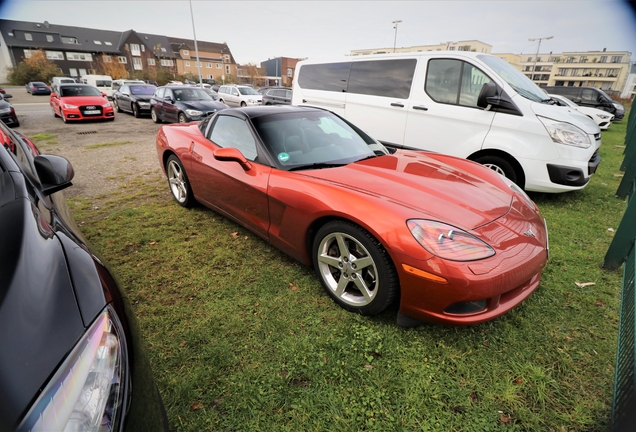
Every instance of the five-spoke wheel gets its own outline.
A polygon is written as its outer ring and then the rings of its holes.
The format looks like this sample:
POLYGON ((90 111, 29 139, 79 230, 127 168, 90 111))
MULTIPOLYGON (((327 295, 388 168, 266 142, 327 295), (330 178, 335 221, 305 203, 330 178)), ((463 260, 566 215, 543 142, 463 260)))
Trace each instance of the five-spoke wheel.
POLYGON ((181 163, 177 157, 171 154, 167 161, 166 170, 170 189, 175 200, 183 207, 191 207, 194 203, 194 199, 190 185, 185 171, 181 163))

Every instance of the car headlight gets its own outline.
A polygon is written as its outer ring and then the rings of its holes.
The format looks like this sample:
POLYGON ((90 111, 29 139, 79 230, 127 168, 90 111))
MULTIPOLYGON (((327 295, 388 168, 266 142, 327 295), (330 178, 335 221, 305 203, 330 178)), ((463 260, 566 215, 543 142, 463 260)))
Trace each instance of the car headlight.
POLYGON ((590 148, 591 142, 587 134, 579 128, 571 124, 563 122, 556 121, 545 117, 537 116, 543 124, 554 142, 567 145, 583 148, 590 148))
POLYGON ((69 104, 64 104, 64 108, 70 109, 74 109, 78 108, 77 106, 69 104))
POLYGON ((58 369, 19 427, 18 431, 109 431, 117 430, 120 421, 125 368, 125 345, 121 328, 113 310, 108 306, 98 317, 58 369))
POLYGON ((11 112, 11 108, 2 108, 4 109, 0 109, 0 114, 4 114, 9 113, 11 112))
POLYGON ((604 120, 610 118, 610 115, 605 115, 597 114, 598 117, 604 120))
POLYGON ((190 116, 193 117, 197 117, 203 115, 203 111, 188 109, 184 111, 190 116))
POLYGON ((472 261, 487 258, 494 255, 495 251, 487 244, 461 229, 455 227, 444 223, 429 220, 417 219, 412 219, 407 221, 407 225, 411 233, 418 243, 425 249, 432 254, 444 259, 455 261, 472 261))
POLYGON ((102 107, 109 107, 112 105, 108 102, 104 104, 103 103, 102 107))

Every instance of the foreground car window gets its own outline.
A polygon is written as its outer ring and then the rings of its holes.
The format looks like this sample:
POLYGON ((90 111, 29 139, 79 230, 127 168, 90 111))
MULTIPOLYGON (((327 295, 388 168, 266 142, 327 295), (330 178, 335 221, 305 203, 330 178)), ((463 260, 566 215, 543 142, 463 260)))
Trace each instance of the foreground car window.
POLYGON ((279 164, 281 168, 288 169, 306 165, 319 164, 347 164, 375 154, 369 146, 372 142, 367 141, 344 121, 329 112, 315 112, 289 113, 277 115, 265 116, 252 119, 259 134, 268 150, 279 164))
POLYGON ((249 129, 248 125, 242 120, 235 117, 225 116, 219 116, 214 125, 209 139, 222 148, 236 148, 249 160, 253 161, 257 158, 256 144, 255 140, 249 129))

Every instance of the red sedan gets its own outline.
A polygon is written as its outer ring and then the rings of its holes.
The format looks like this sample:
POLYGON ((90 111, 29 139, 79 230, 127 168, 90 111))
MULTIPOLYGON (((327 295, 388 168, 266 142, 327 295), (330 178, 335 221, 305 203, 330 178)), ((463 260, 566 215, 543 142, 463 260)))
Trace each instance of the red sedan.
POLYGON ((328 111, 304 107, 284 106, 225 109, 197 124, 162 126, 157 135, 158 158, 176 202, 187 208, 197 201, 237 222, 304 264, 313 266, 326 292, 342 307, 363 314, 378 314, 399 298, 398 324, 408 326, 426 322, 455 325, 477 324, 498 317, 520 304, 538 287, 547 258, 547 228, 539 210, 523 191, 499 174, 473 162, 440 154, 402 150, 392 152, 345 120, 328 111))
POLYGON ((107 98, 105 93, 90 85, 73 83, 74 84, 60 84, 55 87, 55 92, 50 95, 50 106, 55 117, 61 117, 64 122, 74 121, 104 119, 114 121, 114 110, 107 98))

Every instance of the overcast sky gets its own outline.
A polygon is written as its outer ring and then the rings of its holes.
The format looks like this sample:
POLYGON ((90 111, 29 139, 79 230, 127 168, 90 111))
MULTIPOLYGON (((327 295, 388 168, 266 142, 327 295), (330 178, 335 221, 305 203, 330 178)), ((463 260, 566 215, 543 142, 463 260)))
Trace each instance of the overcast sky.
MULTIPOLYGON (((191 0, 197 40, 227 43, 238 64, 256 63, 279 56, 298 58, 347 54, 354 49, 393 47, 396 31, 391 21, 398 20, 396 47, 435 44, 443 42, 475 39, 493 45, 493 53, 533 54, 537 49, 537 42, 529 42, 529 38, 554 37, 541 42, 541 52, 589 51, 606 49, 610 51, 630 51, 636 61, 636 20, 631 2, 619 0, 504 0, 494 1, 467 0, 425 1, 230 1, 191 0)), ((192 39, 193 31, 189 0, 0 0, 0 18, 34 22, 48 21, 52 24, 75 26, 118 31, 129 30, 192 39)))

